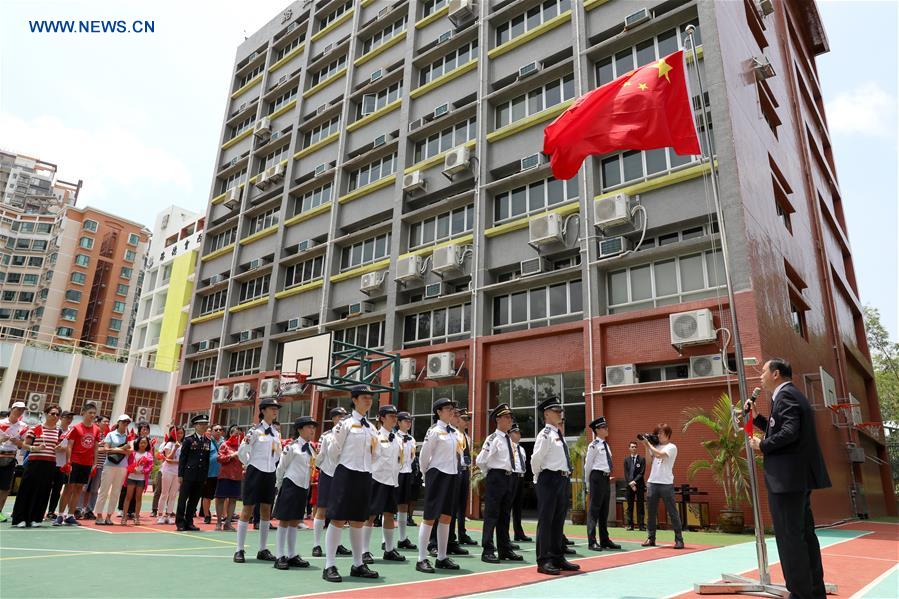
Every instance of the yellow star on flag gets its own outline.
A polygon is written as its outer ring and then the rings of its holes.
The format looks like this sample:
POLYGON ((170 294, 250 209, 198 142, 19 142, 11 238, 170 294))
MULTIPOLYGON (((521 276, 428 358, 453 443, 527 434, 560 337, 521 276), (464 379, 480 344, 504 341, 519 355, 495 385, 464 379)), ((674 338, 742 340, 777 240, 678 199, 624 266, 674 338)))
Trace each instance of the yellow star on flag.
POLYGON ((639 83, 639 86, 638 86, 641 91, 646 91, 644 90, 648 89, 648 85, 645 83, 639 83))
POLYGON ((659 72, 658 77, 660 78, 664 76, 670 84, 670 79, 667 73, 674 68, 667 63, 666 63, 664 58, 659 60, 655 66, 657 67, 659 72))

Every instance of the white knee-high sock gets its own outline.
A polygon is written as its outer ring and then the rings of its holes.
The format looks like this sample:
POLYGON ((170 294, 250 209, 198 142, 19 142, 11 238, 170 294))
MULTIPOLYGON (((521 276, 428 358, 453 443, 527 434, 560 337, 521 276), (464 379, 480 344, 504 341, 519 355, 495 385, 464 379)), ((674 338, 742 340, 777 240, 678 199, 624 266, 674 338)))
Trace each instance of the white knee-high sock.
POLYGON ((357 567, 363 565, 362 557, 365 532, 363 528, 350 527, 350 537, 353 561, 353 565, 357 567))
POLYGON ((245 541, 247 534, 249 523, 242 520, 238 520, 237 525, 237 551, 245 551, 245 541))
POLYGON ((363 531, 363 542, 362 549, 363 553, 366 552, 370 552, 370 542, 373 530, 372 526, 365 525, 362 529, 363 531))
POLYGON ((276 533, 277 552, 276 556, 279 558, 283 557, 287 557, 286 550, 286 546, 287 528, 284 526, 279 526, 276 533))
POLYGON ((449 523, 439 522, 437 528, 437 544, 438 560, 443 560, 448 556, 446 555, 449 536, 449 523))
POLYGON ((298 528, 296 527, 287 528, 287 557, 291 558, 298 555, 296 549, 296 543, 298 528))
POLYGON ((338 546, 341 541, 341 537, 342 529, 333 525, 327 528, 325 535, 326 568, 336 566, 336 555, 338 546))
POLYGON ((419 526, 418 546, 419 556, 418 561, 426 560, 428 555, 427 546, 433 526, 427 524, 422 521, 422 522, 419 526))
POLYGON ((396 529, 383 527, 383 533, 385 545, 385 551, 389 552, 395 549, 394 540, 394 530, 396 529))
POLYGON ((270 521, 260 519, 259 526, 259 550, 261 551, 267 549, 267 540, 270 527, 270 521))
POLYGON ((397 515, 397 522, 399 530, 399 540, 404 540, 408 537, 406 536, 407 526, 407 512, 401 511, 397 515))
POLYGON ((314 546, 321 547, 322 541, 322 536, 324 529, 325 519, 320 519, 316 518, 313 522, 314 542, 314 546))

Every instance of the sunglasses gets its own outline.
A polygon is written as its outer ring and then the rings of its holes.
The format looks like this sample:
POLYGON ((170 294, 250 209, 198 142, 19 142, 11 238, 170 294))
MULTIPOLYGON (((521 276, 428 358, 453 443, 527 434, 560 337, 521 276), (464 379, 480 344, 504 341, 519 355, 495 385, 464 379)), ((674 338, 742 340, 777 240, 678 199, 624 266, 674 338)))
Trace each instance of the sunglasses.
POLYGON ((50 416, 58 416, 61 414, 58 412, 51 412, 46 415, 50 416))

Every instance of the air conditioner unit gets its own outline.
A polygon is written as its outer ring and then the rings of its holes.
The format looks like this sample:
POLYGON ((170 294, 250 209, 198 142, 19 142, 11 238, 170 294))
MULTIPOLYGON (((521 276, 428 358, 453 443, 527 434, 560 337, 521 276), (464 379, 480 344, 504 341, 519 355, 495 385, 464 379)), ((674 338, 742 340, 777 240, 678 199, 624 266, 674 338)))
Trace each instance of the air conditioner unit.
POLYGON ((350 304, 348 307, 348 312, 347 317, 352 317, 371 312, 374 306, 369 302, 357 302, 359 303, 350 304))
POLYGON ((522 66, 519 69, 518 74, 518 78, 522 79, 538 72, 542 69, 542 63, 538 61, 535 61, 522 66))
POLYGON ((422 268, 423 260, 420 255, 411 255, 397 261, 397 270, 396 281, 405 283, 410 281, 422 279, 422 268))
POLYGON ((333 47, 334 43, 329 43, 324 47, 322 51, 322 55, 324 55, 328 54, 333 47))
POLYGON ((458 272, 461 268, 460 260, 461 254, 461 248, 456 244, 451 244, 435 249, 432 255, 431 268, 432 272, 443 274, 454 272, 458 272))
POLYGON ((237 334, 238 342, 245 342, 251 340, 253 336, 251 330, 247 330, 245 331, 241 331, 237 334))
POLYGON ((238 112, 241 112, 247 108, 248 104, 248 102, 244 102, 239 105, 238 112))
POLYGON ((258 51, 254 51, 254 52, 250 54, 247 60, 248 63, 252 62, 259 54, 259 52, 258 51))
POLYGON ((449 0, 448 18, 456 28, 460 28, 474 20, 476 17, 476 9, 474 0, 449 0))
POLYGON ((671 344, 678 347, 715 342, 716 334, 711 310, 706 309, 671 314, 669 318, 671 344))
POLYGON ((753 72, 757 81, 763 81, 774 77, 776 73, 768 58, 764 56, 759 57, 753 57, 751 62, 753 72))
POLYGON ((327 109, 329 104, 325 103, 316 108, 315 113, 317 115, 324 113, 327 109))
POLYGON ((638 381, 636 370, 633 364, 623 364, 621 365, 615 365, 607 366, 605 370, 605 376, 606 386, 612 386, 636 384, 638 381))
POLYGON ((286 168, 286 165, 282 163, 279 163, 267 169, 269 180, 275 183, 279 182, 283 180, 286 168))
POLYGON ((234 401, 243 401, 251 399, 252 395, 252 388, 250 383, 238 383, 233 386, 233 390, 231 398, 234 401))
POLYGON ((152 411, 149 406, 139 406, 135 408, 134 418, 134 422, 149 422, 151 417, 152 411))
POLYGON ((533 246, 542 246, 562 242, 562 219, 560 215, 556 213, 547 213, 529 221, 529 243, 533 246))
POLYGON ((631 250, 632 246, 630 241, 626 238, 621 236, 603 239, 599 243, 599 258, 602 259, 620 255, 627 251, 631 250))
POLYGON ((301 327, 304 328, 315 326, 315 322, 313 318, 307 317, 302 317, 300 320, 301 327))
POLYGON ((534 275, 546 272, 553 270, 552 265, 549 261, 542 257, 531 258, 520 262, 520 273, 522 277, 534 275))
POLYGON ((370 77, 369 82, 372 83, 380 79, 383 75, 383 69, 379 68, 371 73, 370 77))
POLYGON ((269 181, 267 171, 262 171, 257 175, 256 180, 254 184, 258 189, 264 190, 271 185, 271 181, 269 181))
POLYGON ((444 294, 444 282, 435 282, 437 283, 432 283, 425 286, 423 298, 427 299, 431 299, 439 297, 444 294))
POLYGON ((264 263, 262 259, 255 259, 250 261, 247 265, 247 270, 249 271, 257 269, 261 267, 264 263))
POLYGON ((689 374, 690 378, 708 377, 717 376, 723 376, 726 372, 725 364, 720 354, 709 354, 711 355, 694 356, 690 358, 690 367, 689 374))
POLYGON ((300 318, 294 318, 287 321, 286 330, 288 332, 297 331, 300 327, 300 318))
POLYGON ((399 382, 411 382, 417 380, 417 366, 415 358, 400 358, 399 377, 399 382))
POLYGON ((463 145, 452 149, 445 155, 443 173, 449 175, 453 175, 468 169, 470 162, 470 151, 469 147, 463 145))
POLYGON ((865 451, 863 447, 858 447, 855 443, 847 443, 847 449, 849 454, 850 462, 853 463, 865 463, 866 459, 865 451))
POLYGON ((269 117, 263 117, 254 125, 254 135, 258 138, 267 138, 271 133, 271 122, 269 117))
POLYGON ((419 128, 424 124, 424 120, 422 119, 417 119, 410 122, 408 128, 409 132, 411 132, 419 128))
POLYGON ((279 86, 286 82, 289 78, 289 75, 285 74, 280 77, 277 83, 277 86, 279 86))
POLYGON ((649 10, 644 8, 625 17, 624 26, 626 30, 632 28, 649 20, 653 17, 652 16, 649 10))
POLYGON ((384 17, 390 12, 391 8, 392 7, 385 7, 378 12, 377 19, 380 19, 384 17))
POLYGON ((520 172, 528 170, 539 167, 544 161, 544 157, 542 153, 537 153, 525 157, 520 160, 520 165, 519 170, 520 172))
POLYGON ((228 192, 228 197, 223 204, 227 209, 231 210, 235 210, 240 207, 241 194, 241 190, 238 186, 231 188, 228 192))
POLYGON ((775 9, 774 8, 773 0, 760 0, 759 5, 759 9, 763 16, 767 16, 773 13, 775 9))
POLYGON ((621 193, 613 196, 598 199, 594 201, 594 225, 603 230, 622 225, 628 224, 632 224, 631 207, 631 199, 629 195, 621 193))
POLYGON ((212 403, 220 403, 227 402, 230 396, 231 390, 226 386, 218 386, 213 388, 213 396, 212 403))
POLYGON ((427 355, 427 377, 431 379, 447 378, 455 376, 455 356, 454 352, 442 352, 427 355))
POLYGON ((280 380, 276 378, 269 378, 261 381, 259 389, 259 398, 271 398, 276 396, 280 388, 280 380))
POLYGON ((47 395, 43 393, 32 392, 27 394, 26 409, 27 412, 39 413, 43 411, 47 397, 47 395))
POLYGON ((228 167, 232 167, 236 165, 238 163, 239 159, 239 157, 235 157, 231 159, 228 164, 228 167))
POLYGON ((373 140, 373 148, 376 148, 386 144, 387 140, 387 135, 383 134, 378 136, 373 140))
POLYGON ((314 172, 314 176, 318 176, 324 173, 328 170, 329 167, 327 163, 324 163, 319 165, 315 167, 314 172))
POLYGON ((309 250, 317 246, 317 242, 312 239, 309 239, 298 242, 298 252, 304 252, 309 250))
POLYGON ((225 277, 223 275, 219 274, 213 274, 209 279, 209 283, 210 285, 214 285, 219 283, 223 281, 225 277))
POLYGON ((452 29, 441 34, 437 39, 436 44, 440 44, 452 39, 454 31, 453 33, 452 29))
POLYGON ((433 118, 438 118, 448 114, 449 112, 449 105, 447 102, 436 107, 433 112, 433 118))
POLYGON ((426 190, 426 181, 423 176, 423 172, 420 170, 416 170, 404 175, 403 180, 403 191, 410 192, 419 190, 423 191, 426 190))
POLYGON ((270 141, 274 141, 280 138, 283 134, 283 133, 279 131, 275 131, 271 133, 270 141))
POLYGON ((209 341, 207 340, 203 340, 205 341, 201 341, 196 344, 197 351, 200 352, 205 351, 209 349, 209 341))
POLYGON ((363 293, 369 294, 380 289, 383 282, 386 276, 386 271, 376 271, 363 274, 361 278, 360 289, 363 293))

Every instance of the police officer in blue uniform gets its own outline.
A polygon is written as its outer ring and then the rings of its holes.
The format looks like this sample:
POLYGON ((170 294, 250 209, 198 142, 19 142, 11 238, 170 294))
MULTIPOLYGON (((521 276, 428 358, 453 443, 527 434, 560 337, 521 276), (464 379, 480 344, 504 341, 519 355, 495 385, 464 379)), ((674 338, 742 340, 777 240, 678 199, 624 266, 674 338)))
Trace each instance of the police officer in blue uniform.
POLYGON ((176 514, 176 527, 178 531, 196 531, 201 530, 192 523, 206 483, 206 478, 208 474, 210 454, 210 441, 205 435, 209 422, 208 415, 196 415, 190 420, 195 432, 184 439, 179 460, 178 473, 181 483, 176 514))

